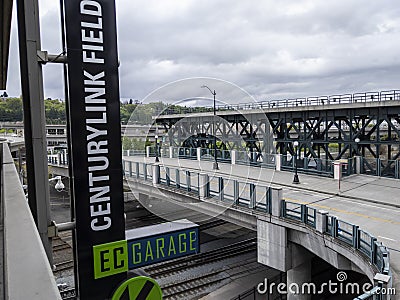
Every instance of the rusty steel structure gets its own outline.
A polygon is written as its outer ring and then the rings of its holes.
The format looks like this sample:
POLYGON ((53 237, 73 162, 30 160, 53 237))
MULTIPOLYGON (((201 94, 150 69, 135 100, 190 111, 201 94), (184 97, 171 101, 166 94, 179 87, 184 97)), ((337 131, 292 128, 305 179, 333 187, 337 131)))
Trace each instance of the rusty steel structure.
POLYGON ((163 126, 167 133, 169 145, 173 146, 195 148, 210 148, 214 137, 211 131, 214 120, 216 125, 216 134, 218 150, 238 150, 256 154, 253 159, 260 157, 265 153, 270 154, 275 153, 282 154, 284 161, 282 165, 289 164, 295 154, 294 144, 297 140, 300 167, 307 167, 302 165, 314 159, 320 159, 327 164, 334 160, 346 159, 358 156, 363 158, 362 173, 397 177, 399 172, 400 152, 400 90, 389 91, 303 98, 296 99, 219 106, 215 118, 210 111, 198 113, 192 108, 185 108, 172 110, 167 109, 155 118, 156 123, 163 126))

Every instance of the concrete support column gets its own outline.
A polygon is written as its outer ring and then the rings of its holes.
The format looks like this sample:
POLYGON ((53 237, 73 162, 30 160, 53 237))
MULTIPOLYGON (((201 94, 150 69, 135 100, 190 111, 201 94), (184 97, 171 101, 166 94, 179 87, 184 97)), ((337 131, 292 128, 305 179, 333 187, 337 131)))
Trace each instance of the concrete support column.
POLYGON ((197 160, 200 161, 201 161, 201 148, 199 147, 198 146, 196 150, 198 150, 196 152, 197 156, 197 160))
POLYGON ((259 219, 257 222, 257 246, 258 262, 281 271, 286 272, 291 266, 291 261, 292 257, 287 237, 287 230, 285 227, 281 226, 265 221, 259 219))
POLYGON ((150 157, 150 146, 146 146, 146 156, 147 158, 150 157))
POLYGON ((160 182, 160 165, 156 164, 155 163, 152 167, 152 173, 153 171, 152 178, 153 185, 159 184, 160 182))
POLYGON ((355 156, 355 165, 356 163, 355 168, 356 174, 360 174, 361 172, 361 156, 355 156))
POLYGON ((236 150, 231 150, 231 164, 234 165, 236 164, 236 160, 237 152, 236 150))
POLYGON ((316 228, 318 232, 323 233, 326 231, 327 227, 327 217, 329 214, 329 212, 321 210, 322 211, 317 211, 316 218, 316 228))
POLYGON ((341 162, 339 161, 335 161, 333 162, 334 166, 334 179, 336 180, 340 180, 342 176, 341 167, 341 162))
POLYGON ((282 155, 283 154, 275 154, 275 165, 276 171, 281 171, 282 155))
POLYGON ((169 146, 169 158, 173 158, 173 146, 169 146))
POLYGON ((301 246, 295 244, 291 244, 291 268, 287 272, 287 299, 294 300, 307 300, 311 299, 312 293, 312 288, 310 292, 306 284, 311 283, 312 275, 312 260, 313 254, 301 246))
POLYGON ((199 174, 199 194, 200 200, 203 200, 209 196, 209 178, 208 174, 201 174, 203 173, 199 174))
POLYGON ((304 283, 311 283, 311 270, 312 272, 311 263, 311 259, 306 259, 304 262, 291 269, 287 271, 287 292, 288 290, 287 299, 290 300, 307 300, 311 299, 311 292, 309 295, 307 292, 307 288, 303 291, 307 293, 302 293, 302 288, 304 283))
POLYGON ((276 217, 280 217, 281 212, 281 208, 283 196, 283 189, 280 187, 271 187, 271 214, 276 217))

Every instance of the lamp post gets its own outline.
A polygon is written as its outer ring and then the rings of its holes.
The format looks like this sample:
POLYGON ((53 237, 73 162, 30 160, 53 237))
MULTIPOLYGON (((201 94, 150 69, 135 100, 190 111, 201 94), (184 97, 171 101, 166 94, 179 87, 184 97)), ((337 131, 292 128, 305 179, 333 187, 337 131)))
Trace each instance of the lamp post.
POLYGON ((298 141, 294 141, 293 145, 294 147, 294 158, 295 168, 295 172, 293 180, 293 183, 298 184, 300 183, 297 171, 297 151, 299 143, 298 141))
POLYGON ((159 162, 158 149, 158 135, 155 135, 155 156, 156 154, 155 158, 155 162, 159 162))
POLYGON ((203 88, 207 88, 213 96, 213 113, 214 117, 213 122, 213 133, 212 131, 213 137, 213 142, 214 154, 214 158, 213 169, 215 170, 219 170, 219 168, 217 159, 217 155, 216 136, 216 132, 215 128, 216 124, 215 125, 216 107, 216 91, 214 90, 212 91, 208 86, 204 85, 200 87, 203 88))
POLYGON ((360 138, 357 137, 354 141, 355 141, 356 145, 356 154, 359 155, 360 155, 359 152, 359 148, 360 138))

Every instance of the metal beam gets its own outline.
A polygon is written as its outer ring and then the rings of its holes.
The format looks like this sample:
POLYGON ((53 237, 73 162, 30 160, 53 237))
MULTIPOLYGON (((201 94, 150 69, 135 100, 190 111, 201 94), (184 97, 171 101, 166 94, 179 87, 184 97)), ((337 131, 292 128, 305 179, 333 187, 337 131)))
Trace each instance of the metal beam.
POLYGON ((45 115, 43 89, 42 69, 37 58, 37 52, 41 49, 38 4, 38 0, 17 0, 18 32, 19 40, 20 62, 21 82, 23 102, 26 155, 26 160, 28 176, 28 202, 40 236, 50 263, 52 264, 52 253, 51 240, 48 236, 48 228, 51 224, 50 217, 50 208, 47 157, 47 151, 45 129, 45 115))
POLYGON ((8 66, 9 51, 10 37, 11 21, 12 11, 13 0, 0 0, 0 90, 5 90, 6 86, 8 66))

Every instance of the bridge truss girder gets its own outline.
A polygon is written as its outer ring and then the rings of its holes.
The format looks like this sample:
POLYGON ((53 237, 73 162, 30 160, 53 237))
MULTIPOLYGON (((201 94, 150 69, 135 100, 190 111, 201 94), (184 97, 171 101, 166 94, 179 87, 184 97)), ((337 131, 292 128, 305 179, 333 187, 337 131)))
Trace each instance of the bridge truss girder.
POLYGON ((329 160, 336 160, 360 155, 368 160, 381 159, 383 168, 389 167, 392 161, 400 158, 400 107, 394 107, 356 108, 329 110, 310 110, 268 113, 268 117, 271 124, 274 137, 276 152, 285 155, 294 155, 293 141, 298 141, 300 156, 311 158, 321 158, 329 160))
POLYGON ((393 167, 394 161, 400 159, 400 106, 387 106, 335 108, 329 109, 303 109, 288 111, 278 110, 265 113, 235 112, 216 115, 208 115, 167 118, 158 120, 168 133, 170 146, 202 147, 213 148, 214 122, 217 141, 217 148, 224 150, 244 150, 250 152, 278 153, 292 157, 294 153, 294 140, 299 142, 298 153, 300 158, 318 158, 326 161, 352 157, 358 155, 363 156, 366 172, 375 173, 379 158, 380 168, 383 173, 393 167))
POLYGON ((193 116, 177 119, 173 119, 163 120, 161 123, 167 133, 170 146, 185 147, 192 147, 213 148, 214 132, 217 139, 217 147, 222 150, 233 150, 271 153, 273 147, 272 136, 268 120, 265 114, 259 114, 246 117, 239 115, 219 116, 193 116))

